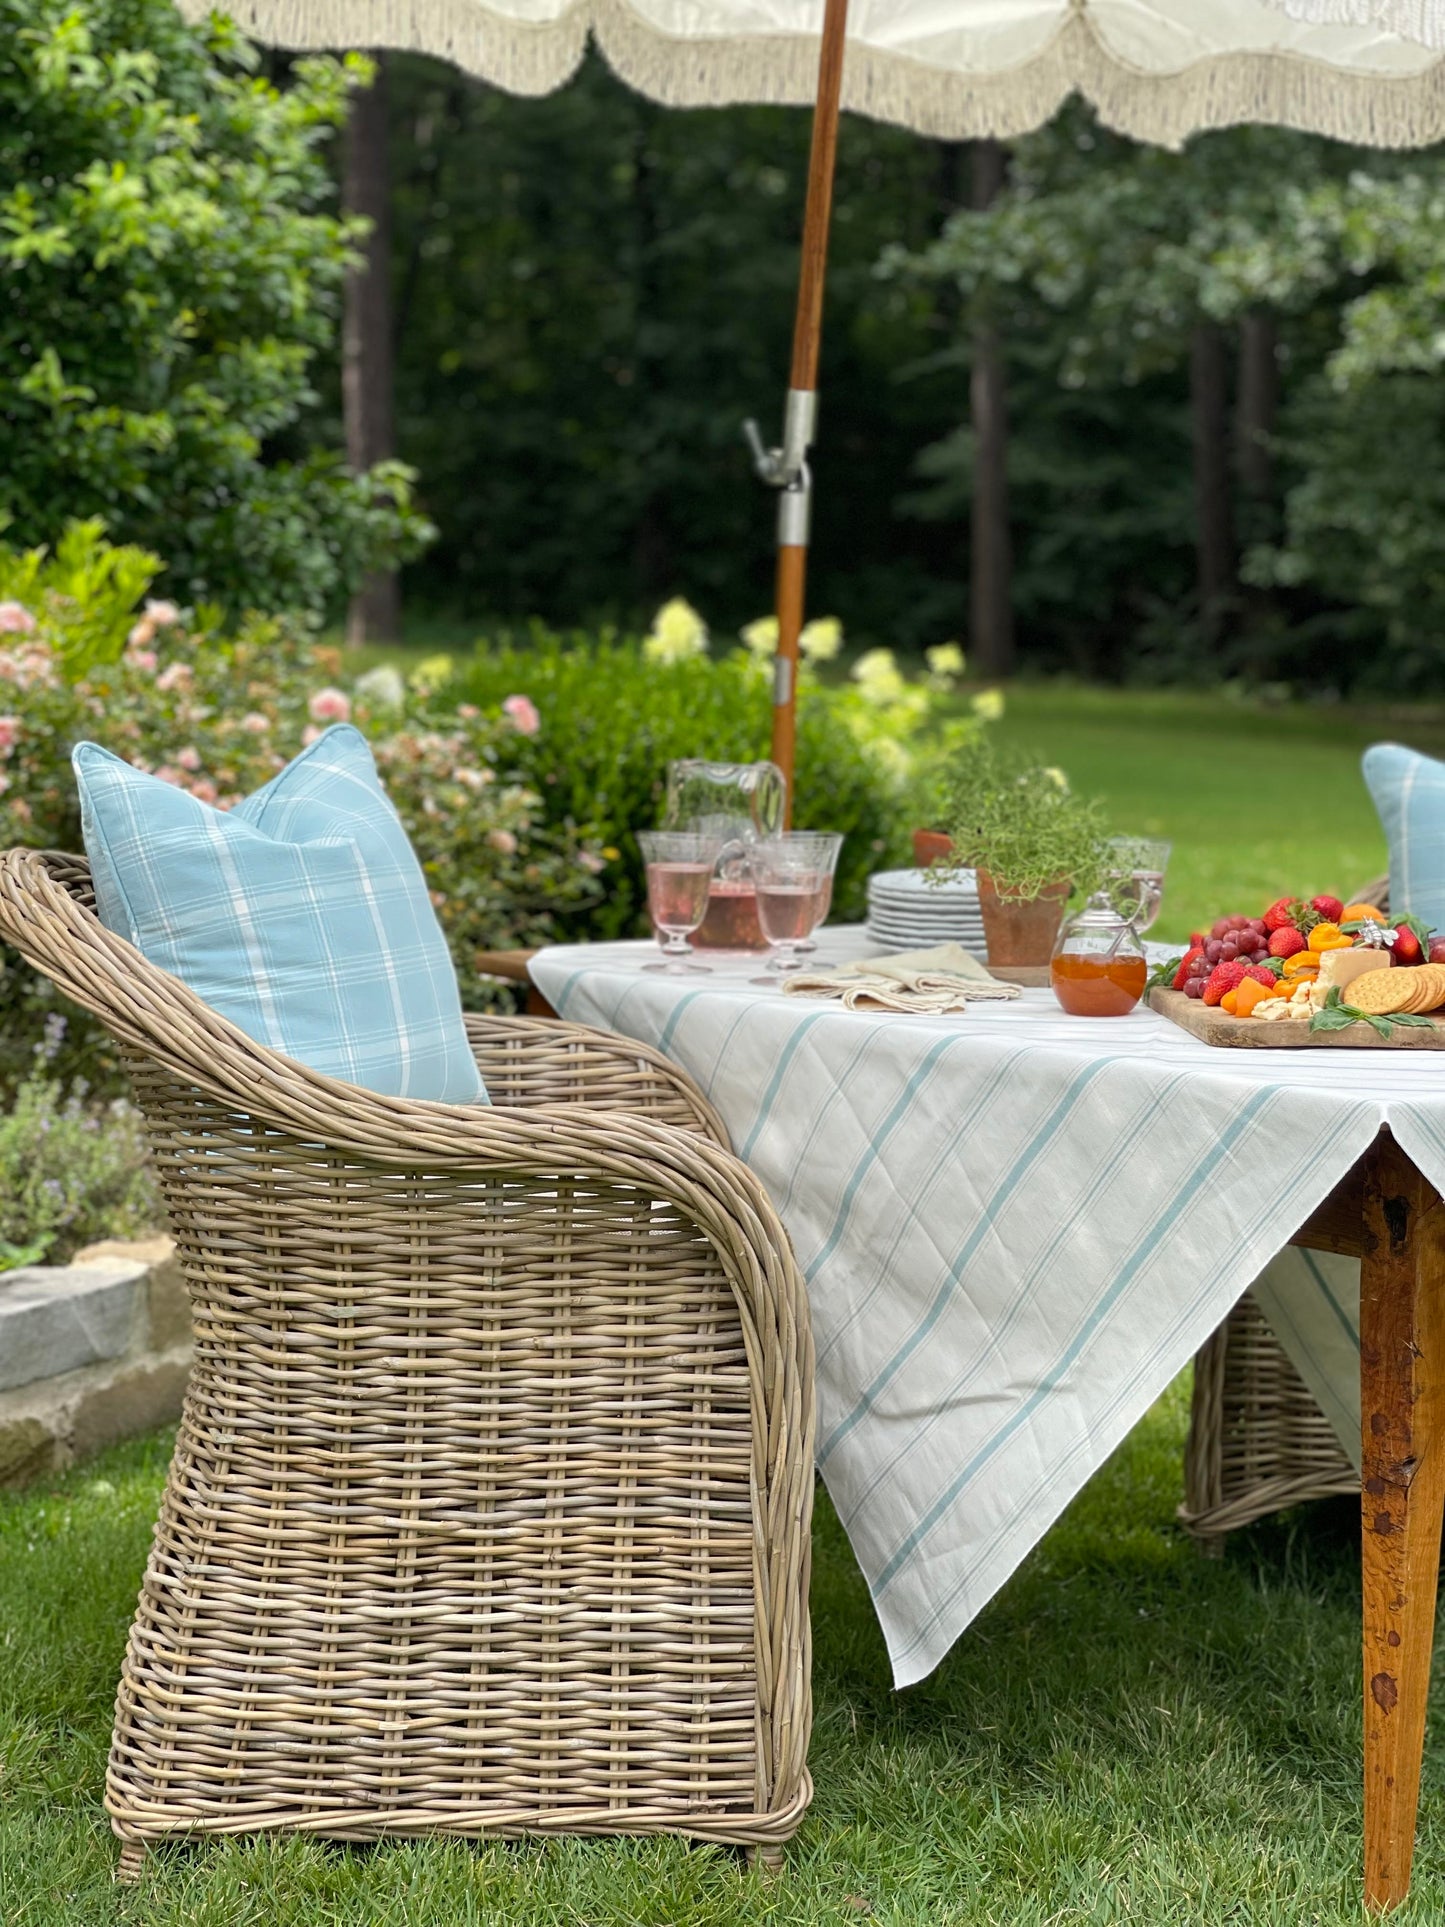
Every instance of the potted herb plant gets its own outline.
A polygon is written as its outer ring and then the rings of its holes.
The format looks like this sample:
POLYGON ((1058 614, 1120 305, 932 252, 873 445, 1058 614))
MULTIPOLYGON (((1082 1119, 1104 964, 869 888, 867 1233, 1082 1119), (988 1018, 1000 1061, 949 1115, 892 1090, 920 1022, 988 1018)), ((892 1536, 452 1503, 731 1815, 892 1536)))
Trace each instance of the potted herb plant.
POLYGON ((1087 894, 1100 886, 1108 868, 1107 827, 1101 802, 1074 794, 1062 771, 1017 754, 1009 755, 980 743, 954 773, 945 817, 952 852, 934 865, 935 873, 946 876, 966 866, 975 869, 990 965, 1008 968, 1040 967, 1049 963, 1069 895, 1087 894))

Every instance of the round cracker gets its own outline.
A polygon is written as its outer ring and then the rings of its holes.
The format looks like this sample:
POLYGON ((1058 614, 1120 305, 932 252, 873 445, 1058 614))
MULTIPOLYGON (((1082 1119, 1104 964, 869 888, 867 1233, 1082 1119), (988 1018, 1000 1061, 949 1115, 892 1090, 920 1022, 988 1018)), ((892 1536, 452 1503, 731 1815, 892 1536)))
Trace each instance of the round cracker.
POLYGON ((1413 1000, 1420 992, 1421 986, 1408 980, 1416 976, 1416 970, 1396 967, 1386 967, 1359 975, 1342 994, 1341 1001, 1370 1015, 1389 1016, 1408 1011, 1413 1000))
POLYGON ((1445 965, 1427 963, 1416 968, 1416 974, 1424 980, 1421 996, 1412 1007, 1414 1014, 1423 1014, 1436 1009, 1445 1001, 1445 965))

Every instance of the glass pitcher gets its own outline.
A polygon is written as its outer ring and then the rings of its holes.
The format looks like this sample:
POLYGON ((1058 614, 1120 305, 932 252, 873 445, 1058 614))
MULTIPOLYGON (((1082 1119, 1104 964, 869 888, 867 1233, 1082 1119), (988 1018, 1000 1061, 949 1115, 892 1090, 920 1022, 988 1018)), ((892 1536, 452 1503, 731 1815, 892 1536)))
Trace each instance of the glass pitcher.
POLYGON ((719 837, 724 845, 710 890, 707 914, 691 940, 696 947, 761 951, 768 947, 757 918, 755 887, 748 869, 748 850, 755 841, 780 831, 785 813, 786 783, 781 770, 769 760, 744 764, 684 758, 669 763, 663 828, 702 832, 719 837))

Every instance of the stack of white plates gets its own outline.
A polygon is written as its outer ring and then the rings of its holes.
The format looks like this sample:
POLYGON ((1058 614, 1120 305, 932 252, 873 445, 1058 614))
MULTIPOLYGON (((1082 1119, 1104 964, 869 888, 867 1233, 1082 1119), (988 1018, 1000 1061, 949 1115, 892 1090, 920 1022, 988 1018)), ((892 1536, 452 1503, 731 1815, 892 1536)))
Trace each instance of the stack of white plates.
POLYGON ((987 954, 974 871, 961 870, 945 881, 930 881, 927 872, 915 869, 874 874, 868 881, 869 912, 866 933, 883 950, 899 952, 950 942, 960 943, 982 961, 987 954))

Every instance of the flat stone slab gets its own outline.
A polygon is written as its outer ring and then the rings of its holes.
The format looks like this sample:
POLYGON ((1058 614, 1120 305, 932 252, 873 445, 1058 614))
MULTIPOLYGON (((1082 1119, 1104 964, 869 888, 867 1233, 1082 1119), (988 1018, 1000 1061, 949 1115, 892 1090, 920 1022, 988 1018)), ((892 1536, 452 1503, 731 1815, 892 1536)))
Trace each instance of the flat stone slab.
POLYGON ((122 1356, 129 1348, 145 1308, 147 1267, 143 1262, 118 1259, 81 1265, 25 1268, 0 1276, 0 1390, 13 1389, 122 1356))

